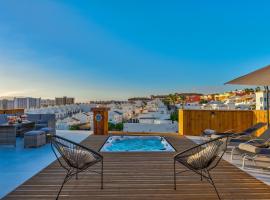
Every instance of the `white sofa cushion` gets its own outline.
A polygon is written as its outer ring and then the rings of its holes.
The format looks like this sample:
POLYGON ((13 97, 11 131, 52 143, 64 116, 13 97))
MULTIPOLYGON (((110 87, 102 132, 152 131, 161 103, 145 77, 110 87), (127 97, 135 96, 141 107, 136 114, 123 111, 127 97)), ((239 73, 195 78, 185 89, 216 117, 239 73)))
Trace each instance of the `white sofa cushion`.
POLYGON ((239 149, 242 150, 252 153, 255 153, 256 154, 260 153, 260 149, 262 148, 259 148, 250 144, 245 143, 241 143, 240 145, 239 143, 239 149))

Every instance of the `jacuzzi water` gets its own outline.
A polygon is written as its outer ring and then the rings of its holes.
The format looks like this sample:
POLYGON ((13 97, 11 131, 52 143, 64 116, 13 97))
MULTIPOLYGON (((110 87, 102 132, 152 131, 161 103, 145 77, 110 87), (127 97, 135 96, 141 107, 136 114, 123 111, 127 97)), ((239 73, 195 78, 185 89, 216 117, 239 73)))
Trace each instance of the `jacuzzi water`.
POLYGON ((103 152, 174 152, 175 150, 167 141, 164 137, 156 136, 110 136, 107 140, 103 146, 100 151, 103 152))

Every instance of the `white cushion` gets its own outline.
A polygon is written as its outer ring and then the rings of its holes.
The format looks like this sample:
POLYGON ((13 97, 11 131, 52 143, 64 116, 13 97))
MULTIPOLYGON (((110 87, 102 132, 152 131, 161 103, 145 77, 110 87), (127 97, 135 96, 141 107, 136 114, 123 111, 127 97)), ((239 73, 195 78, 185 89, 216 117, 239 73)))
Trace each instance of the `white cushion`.
POLYGON ((242 150, 253 153, 259 153, 259 151, 260 151, 258 147, 245 143, 241 143, 240 145, 239 143, 239 149, 242 150))
POLYGON ((240 143, 242 144, 239 144, 238 148, 241 150, 243 150, 251 153, 260 154, 270 154, 270 148, 263 148, 257 147, 253 145, 245 143, 240 143))

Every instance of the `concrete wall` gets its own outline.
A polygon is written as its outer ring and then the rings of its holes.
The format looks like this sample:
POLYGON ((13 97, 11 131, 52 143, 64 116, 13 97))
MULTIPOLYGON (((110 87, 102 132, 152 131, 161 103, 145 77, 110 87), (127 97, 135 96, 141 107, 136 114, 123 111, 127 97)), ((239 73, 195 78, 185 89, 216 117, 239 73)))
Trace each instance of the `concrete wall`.
POLYGON ((126 132, 160 132, 164 133, 169 132, 178 132, 178 123, 176 122, 172 124, 152 124, 134 123, 124 123, 124 127, 123 131, 126 132))

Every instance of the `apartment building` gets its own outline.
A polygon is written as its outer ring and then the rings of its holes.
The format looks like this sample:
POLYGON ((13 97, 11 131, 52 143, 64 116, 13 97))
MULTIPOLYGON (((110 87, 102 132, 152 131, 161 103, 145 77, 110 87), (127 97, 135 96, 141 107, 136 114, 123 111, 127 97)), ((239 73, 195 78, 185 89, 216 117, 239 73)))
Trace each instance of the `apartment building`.
POLYGON ((41 107, 43 107, 54 106, 55 104, 55 100, 53 99, 41 99, 41 107))
MULTIPOLYGON (((267 96, 265 91, 260 91, 255 93, 256 95, 256 110, 266 110, 267 108, 267 96)), ((269 97, 269 101, 270 103, 270 99, 269 97)), ((270 97, 270 94, 269 95, 270 97)))
POLYGON ((67 97, 66 96, 62 97, 56 97, 55 100, 55 105, 68 105, 76 103, 75 102, 75 98, 71 97, 67 97))
POLYGON ((41 106, 41 98, 24 97, 15 97, 14 100, 14 108, 20 108, 27 109, 36 108, 40 108, 41 106))
POLYGON ((0 109, 14 109, 14 100, 6 99, 1 99, 0 102, 0 109))

